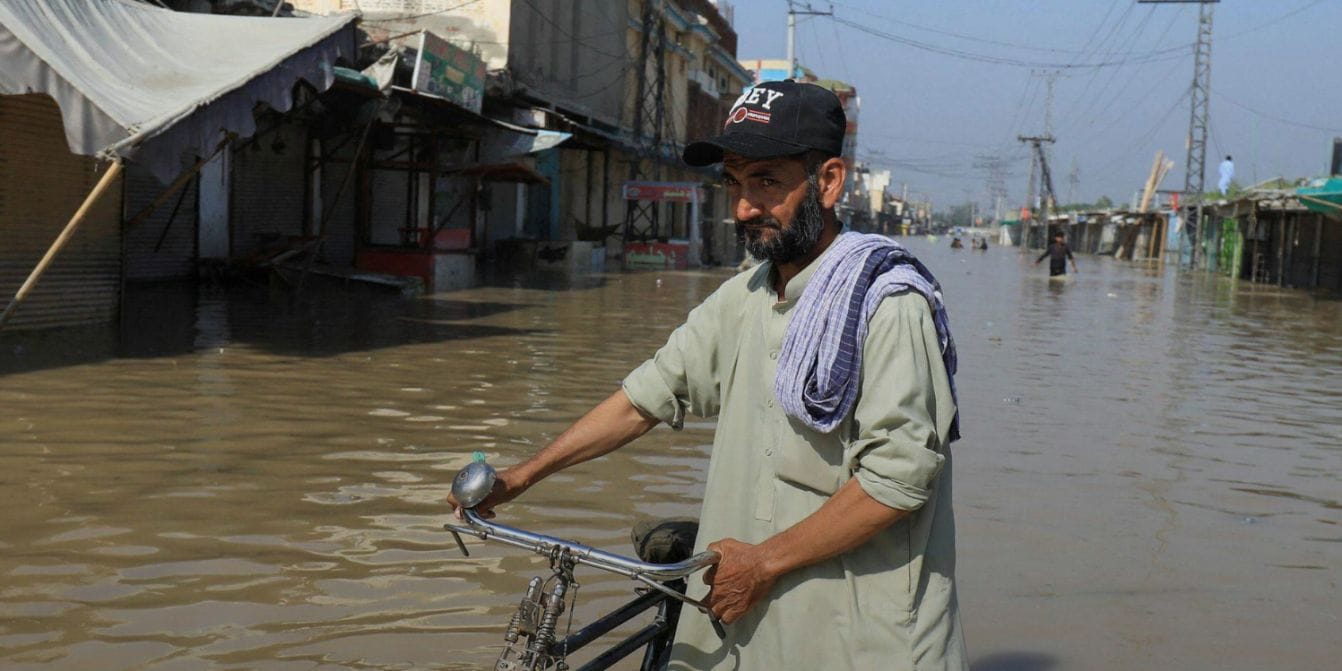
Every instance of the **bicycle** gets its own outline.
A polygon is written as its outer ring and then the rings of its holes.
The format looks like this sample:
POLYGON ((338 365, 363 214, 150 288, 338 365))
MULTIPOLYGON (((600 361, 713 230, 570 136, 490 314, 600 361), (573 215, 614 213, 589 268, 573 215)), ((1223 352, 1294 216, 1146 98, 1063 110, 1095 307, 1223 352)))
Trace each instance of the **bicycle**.
POLYGON ((658 608, 653 622, 611 646, 581 667, 578 671, 603 671, 643 647, 642 671, 658 671, 666 668, 676 624, 683 604, 688 604, 708 615, 718 636, 725 637, 723 626, 704 603, 685 595, 685 577, 718 562, 719 554, 710 550, 688 557, 695 529, 682 526, 673 530, 662 524, 649 531, 680 535, 659 552, 647 550, 655 544, 635 540, 641 559, 630 558, 571 541, 491 522, 481 517, 474 509, 494 487, 495 472, 477 452, 473 461, 455 476, 451 493, 461 506, 465 525, 445 524, 463 555, 470 556, 461 534, 528 550, 549 559, 551 576, 532 578, 504 633, 505 646, 495 665, 495 671, 568 671, 567 657, 649 609, 658 608), (559 619, 567 610, 570 630, 578 585, 572 571, 580 564, 631 578, 643 584, 636 597, 579 630, 558 638, 559 619))

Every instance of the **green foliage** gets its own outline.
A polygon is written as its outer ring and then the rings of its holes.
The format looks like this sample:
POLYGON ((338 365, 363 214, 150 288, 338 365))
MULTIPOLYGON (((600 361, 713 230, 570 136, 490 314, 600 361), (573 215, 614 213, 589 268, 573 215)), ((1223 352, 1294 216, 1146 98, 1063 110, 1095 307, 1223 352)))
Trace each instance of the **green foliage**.
POLYGON ((1098 200, 1093 203, 1078 203, 1063 205, 1056 208, 1061 212, 1080 212, 1102 210, 1113 208, 1113 202, 1108 196, 1101 196, 1098 200))

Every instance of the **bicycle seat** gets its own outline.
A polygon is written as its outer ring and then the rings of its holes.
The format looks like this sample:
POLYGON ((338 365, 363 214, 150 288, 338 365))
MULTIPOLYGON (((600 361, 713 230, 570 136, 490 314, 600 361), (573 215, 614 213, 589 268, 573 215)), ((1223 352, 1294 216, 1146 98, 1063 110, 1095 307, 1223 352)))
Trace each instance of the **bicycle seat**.
POLYGON ((642 561, 660 564, 668 564, 684 561, 692 555, 699 525, 697 520, 689 518, 672 518, 659 520, 646 520, 635 523, 631 531, 631 539, 638 556, 642 561))

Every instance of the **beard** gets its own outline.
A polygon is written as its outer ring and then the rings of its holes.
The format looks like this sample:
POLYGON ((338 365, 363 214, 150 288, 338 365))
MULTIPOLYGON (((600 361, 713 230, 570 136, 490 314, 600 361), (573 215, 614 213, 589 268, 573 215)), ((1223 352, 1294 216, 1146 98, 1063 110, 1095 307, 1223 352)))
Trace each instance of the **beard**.
POLYGON ((783 226, 775 218, 765 215, 752 220, 736 222, 738 234, 743 238, 746 251, 757 259, 769 261, 775 265, 791 262, 806 256, 816 247, 825 225, 817 184, 811 182, 801 205, 788 226, 783 226), (763 233, 772 228, 776 234, 766 239, 763 233))

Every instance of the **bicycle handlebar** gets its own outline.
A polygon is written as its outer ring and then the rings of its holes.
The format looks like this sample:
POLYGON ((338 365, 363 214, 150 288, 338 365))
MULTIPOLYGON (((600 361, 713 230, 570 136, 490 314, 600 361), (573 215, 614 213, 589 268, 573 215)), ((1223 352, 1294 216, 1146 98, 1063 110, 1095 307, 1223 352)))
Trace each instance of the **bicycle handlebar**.
POLYGON ((717 563, 721 555, 713 551, 702 552, 680 562, 668 564, 658 564, 646 562, 605 551, 572 541, 535 533, 485 520, 473 508, 464 508, 462 511, 468 526, 446 524, 445 528, 450 531, 470 535, 483 540, 493 540, 547 556, 560 549, 565 550, 575 562, 635 579, 664 582, 683 578, 701 569, 717 563))

